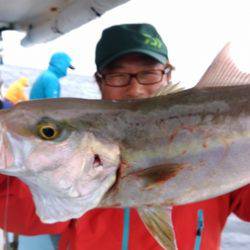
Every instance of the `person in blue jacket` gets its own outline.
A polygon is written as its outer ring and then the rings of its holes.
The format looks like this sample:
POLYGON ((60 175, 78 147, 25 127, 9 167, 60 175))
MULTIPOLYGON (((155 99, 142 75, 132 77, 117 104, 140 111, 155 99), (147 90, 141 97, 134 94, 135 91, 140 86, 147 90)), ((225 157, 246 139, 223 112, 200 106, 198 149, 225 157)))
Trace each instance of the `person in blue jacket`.
POLYGON ((55 53, 51 56, 48 69, 40 74, 33 85, 30 92, 30 99, 36 99, 55 98, 59 98, 61 89, 60 82, 60 78, 64 77, 68 74, 67 73, 68 68, 73 69, 75 68, 71 65, 71 63, 72 59, 66 53, 62 52, 59 52, 55 53))

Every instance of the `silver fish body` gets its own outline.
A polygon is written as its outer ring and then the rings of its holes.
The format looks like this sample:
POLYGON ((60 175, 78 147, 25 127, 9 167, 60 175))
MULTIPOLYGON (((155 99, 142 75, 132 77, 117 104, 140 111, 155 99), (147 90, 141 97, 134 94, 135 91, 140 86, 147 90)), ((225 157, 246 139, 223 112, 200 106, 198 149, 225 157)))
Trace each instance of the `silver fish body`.
POLYGON ((39 215, 44 222, 55 222, 77 217, 95 207, 120 207, 169 206, 199 201, 226 193, 250 182, 250 168, 248 163, 250 159, 250 86, 244 86, 187 90, 170 95, 141 100, 119 101, 119 102, 71 99, 45 100, 21 103, 9 111, 1 111, 0 117, 1 131, 1 173, 17 176, 30 186, 39 215), (49 140, 43 139, 39 133, 40 126, 51 124, 60 132, 56 139, 49 140))

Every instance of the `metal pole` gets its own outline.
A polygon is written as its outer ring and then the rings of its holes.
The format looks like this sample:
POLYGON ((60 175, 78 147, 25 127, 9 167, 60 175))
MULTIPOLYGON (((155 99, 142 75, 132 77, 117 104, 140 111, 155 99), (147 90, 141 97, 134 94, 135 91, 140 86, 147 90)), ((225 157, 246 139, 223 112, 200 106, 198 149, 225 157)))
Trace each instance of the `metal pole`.
POLYGON ((0 65, 4 64, 3 63, 3 42, 2 31, 0 31, 0 65))

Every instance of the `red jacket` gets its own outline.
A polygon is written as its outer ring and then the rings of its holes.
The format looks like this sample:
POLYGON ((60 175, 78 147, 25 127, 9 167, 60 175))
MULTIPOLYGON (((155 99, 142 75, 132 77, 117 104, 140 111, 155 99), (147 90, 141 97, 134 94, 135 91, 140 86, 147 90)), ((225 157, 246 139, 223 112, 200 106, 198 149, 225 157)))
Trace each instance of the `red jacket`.
MULTIPOLYGON (((90 211, 79 219, 68 222, 51 224, 43 224, 36 215, 34 206, 31 195, 27 186, 17 179, 13 177, 9 177, 9 188, 8 209, 6 209, 7 185, 7 177, 0 175, 0 213, 3 215, 0 220, 0 226, 8 230, 16 233, 29 235, 51 233, 49 234, 61 233, 61 239, 59 245, 59 250, 100 250, 122 250, 124 235, 124 209, 97 209, 90 211)), ((201 232, 201 250, 214 250, 219 249, 220 243, 220 237, 227 218, 232 211, 243 220, 250 221, 250 185, 246 186, 228 194, 209 200, 192 204, 174 207, 172 216, 178 247, 179 250, 193 250, 197 236, 198 224, 198 210, 202 209, 204 221, 203 229, 201 232)), ((162 249, 147 231, 137 213, 134 209, 130 209, 129 231, 128 250, 158 250, 162 249)))
POLYGON ((26 235, 35 235, 48 233, 50 234, 54 234, 63 232, 69 226, 69 222, 50 224, 46 224, 42 223, 38 217, 35 212, 35 208, 29 188, 22 182, 18 179, 14 177, 8 177, 0 174, 0 214, 3 216, 0 216, 0 227, 14 233, 26 235))

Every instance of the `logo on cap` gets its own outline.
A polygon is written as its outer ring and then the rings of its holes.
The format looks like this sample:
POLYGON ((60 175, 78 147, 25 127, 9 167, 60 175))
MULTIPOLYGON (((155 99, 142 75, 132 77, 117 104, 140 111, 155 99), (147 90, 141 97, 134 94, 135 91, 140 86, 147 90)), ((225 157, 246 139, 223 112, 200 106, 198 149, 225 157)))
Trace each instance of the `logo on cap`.
POLYGON ((146 33, 142 33, 142 35, 146 38, 144 42, 144 43, 153 47, 156 48, 160 49, 162 47, 162 43, 159 38, 155 37, 153 37, 150 35, 146 33))

